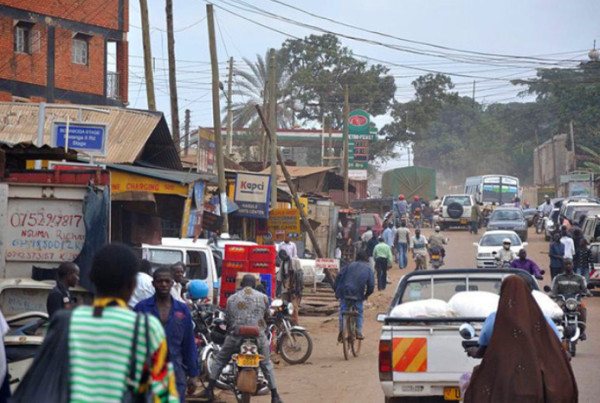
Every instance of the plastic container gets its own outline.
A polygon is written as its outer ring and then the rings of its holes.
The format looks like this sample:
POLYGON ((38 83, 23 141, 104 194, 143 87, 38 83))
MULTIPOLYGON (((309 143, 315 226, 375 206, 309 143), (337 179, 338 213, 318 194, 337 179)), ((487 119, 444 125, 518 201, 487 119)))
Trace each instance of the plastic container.
POLYGON ((257 245, 255 246, 251 246, 249 252, 249 262, 266 262, 276 264, 276 249, 274 245, 257 245))
POLYGON ((240 245, 226 245, 225 248, 224 261, 249 261, 249 254, 250 246, 240 245))

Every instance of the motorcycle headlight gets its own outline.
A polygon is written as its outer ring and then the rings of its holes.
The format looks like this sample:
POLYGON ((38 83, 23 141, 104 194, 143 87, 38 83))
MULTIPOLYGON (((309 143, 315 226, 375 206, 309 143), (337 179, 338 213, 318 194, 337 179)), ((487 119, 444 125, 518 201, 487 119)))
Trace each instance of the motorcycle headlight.
POLYGON ((270 316, 274 316, 276 311, 275 310, 275 309, 271 307, 270 309, 269 307, 269 314, 270 316))
POLYGON ((292 303, 290 303, 292 302, 288 303, 287 308, 289 314, 292 315, 294 311, 294 307, 292 303))
POLYGON ((567 310, 572 311, 576 310, 578 305, 578 304, 577 300, 573 298, 570 298, 566 300, 565 305, 567 309, 567 310))

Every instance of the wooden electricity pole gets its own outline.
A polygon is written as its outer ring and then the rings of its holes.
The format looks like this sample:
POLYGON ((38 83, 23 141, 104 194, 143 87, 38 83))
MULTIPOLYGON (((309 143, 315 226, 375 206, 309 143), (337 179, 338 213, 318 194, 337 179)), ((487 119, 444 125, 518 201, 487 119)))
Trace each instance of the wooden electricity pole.
MULTIPOLYGON (((276 66, 275 49, 270 48, 269 63, 268 67, 269 75, 268 95, 269 99, 269 111, 268 115, 269 119, 269 127, 271 135, 270 161, 271 165, 270 169, 271 177, 271 209, 277 208, 277 150, 277 119, 276 112, 277 94, 276 71, 276 66)), ((281 162, 282 168, 283 170, 283 162, 281 162)))
POLYGON ((223 146, 221 131, 219 80, 218 62, 215 35, 213 5, 208 3, 206 7, 207 13, 209 44, 211 61, 212 79, 213 122, 215 139, 217 172, 218 176, 220 205, 220 211, 223 218, 222 233, 228 233, 229 231, 227 208, 227 196, 225 174, 224 169, 223 146))
POLYGON ((232 112, 232 92, 233 70, 233 57, 230 57, 229 62, 229 66, 227 92, 227 150, 227 154, 229 157, 232 153, 232 138, 233 134, 232 127, 232 121, 233 117, 232 112))
POLYGON ((156 102, 155 97, 152 64, 151 44, 149 30, 149 21, 147 0, 140 0, 140 7, 142 31, 143 41, 144 63, 145 76, 147 100, 147 105, 149 110, 156 110, 156 102))
POLYGON ((184 148, 183 153, 186 157, 187 156, 189 152, 190 143, 189 138, 190 140, 190 131, 191 111, 188 109, 185 110, 184 119, 184 148))
POLYGON ((571 120, 569 125, 570 131, 570 135, 571 147, 573 155, 573 159, 572 170, 576 172, 577 166, 577 157, 575 148, 574 131, 573 124, 573 120, 571 120))
POLYGON ((344 86, 344 100, 343 123, 343 139, 344 143, 343 148, 343 175, 344 179, 343 202, 346 207, 349 205, 349 160, 349 129, 348 125, 349 105, 349 97, 348 86, 346 83, 344 86))
POLYGON ((175 48, 173 19, 173 0, 166 0, 167 37, 168 39, 168 54, 169 76, 170 98, 171 111, 172 131, 173 139, 177 149, 179 152, 181 146, 180 143, 180 132, 178 110, 178 102, 176 76, 175 48))

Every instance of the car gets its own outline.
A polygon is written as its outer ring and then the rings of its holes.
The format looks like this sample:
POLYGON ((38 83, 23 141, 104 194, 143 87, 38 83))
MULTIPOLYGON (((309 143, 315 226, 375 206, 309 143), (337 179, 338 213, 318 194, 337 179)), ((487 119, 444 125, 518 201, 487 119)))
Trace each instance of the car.
POLYGON ((527 246, 527 242, 522 242, 520 237, 513 231, 486 231, 478 242, 472 244, 477 247, 476 261, 477 259, 477 268, 496 268, 496 263, 494 253, 504 246, 502 246, 503 240, 507 238, 511 240, 511 250, 516 254, 521 249, 527 246))
POLYGON ((590 244, 590 249, 592 257, 592 266, 591 270, 589 274, 589 283, 595 286, 595 288, 600 287, 600 242, 594 242, 590 244))
POLYGON ((449 195, 445 195, 443 198, 438 212, 439 218, 437 222, 441 229, 444 230, 450 227, 457 226, 468 227, 471 219, 471 210, 475 203, 473 196, 468 194, 453 194, 449 195))
POLYGON ((537 209, 533 208, 527 208, 522 210, 523 212, 524 217, 526 218, 528 227, 531 227, 534 223, 535 218, 539 213, 537 209))
POLYGON ((359 217, 360 226, 359 229, 361 236, 365 232, 367 227, 371 227, 374 233, 381 235, 384 229, 383 225, 383 221, 379 215, 375 213, 361 213, 359 217))
POLYGON ((548 220, 546 220, 544 228, 544 232, 545 234, 544 236, 546 241, 551 241, 552 239, 552 235, 556 229, 557 227, 558 220, 560 208, 554 208, 551 213, 548 220))
POLYGON ((596 213, 594 214, 589 214, 586 218, 582 227, 583 236, 589 244, 600 241, 600 214, 596 213))
POLYGON ((521 209, 516 207, 498 207, 491 214, 488 221, 487 230, 510 230, 516 232, 520 237, 523 242, 527 240, 528 226, 521 209))
POLYGON ((594 209, 600 209, 600 204, 596 202, 592 199, 591 200, 583 199, 584 201, 580 200, 574 201, 564 201, 560 207, 559 220, 562 224, 566 220, 572 225, 576 225, 579 223, 575 221, 575 212, 587 212, 594 209))

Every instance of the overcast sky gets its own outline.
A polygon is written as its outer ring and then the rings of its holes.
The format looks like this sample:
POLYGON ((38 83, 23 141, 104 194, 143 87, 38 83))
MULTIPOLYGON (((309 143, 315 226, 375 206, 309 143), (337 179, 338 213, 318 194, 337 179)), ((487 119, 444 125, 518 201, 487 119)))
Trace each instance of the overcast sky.
MULTIPOLYGON (((326 30, 385 43, 388 47, 342 38, 342 43, 358 55, 383 61, 396 78, 396 99, 406 101, 412 97, 411 81, 428 70, 460 74, 452 77, 460 94, 471 96, 475 79, 477 101, 485 103, 520 101, 516 95, 519 89, 511 85, 507 80, 534 76, 535 68, 556 64, 566 67, 576 64, 565 60, 585 60, 595 38, 600 39, 600 0, 504 0, 500 1, 462 0, 301 0, 214 0, 221 81, 227 81, 226 61, 232 55, 237 66, 244 66, 242 58, 256 59, 256 54, 264 54, 271 47, 278 48, 288 37, 231 14, 232 12, 295 37, 301 37, 322 32, 250 12, 249 6, 326 30), (387 35, 454 49, 513 56, 537 56, 543 60, 539 61, 471 54, 401 41, 397 39, 368 33, 316 18, 285 6, 289 4, 313 14, 387 35), (410 48, 436 57, 415 54, 389 47, 410 48), (469 62, 457 62, 446 57, 465 59, 469 62)), ((209 55, 206 19, 206 2, 201 0, 176 0, 174 7, 175 34, 180 117, 183 126, 183 110, 191 109, 192 126, 212 126, 209 55)), ((170 119, 167 54, 165 0, 149 0, 152 50, 155 61, 155 83, 158 107, 170 119)), ((129 36, 130 70, 129 92, 130 108, 147 108, 144 81, 139 0, 130 0, 130 29, 129 36)))

